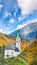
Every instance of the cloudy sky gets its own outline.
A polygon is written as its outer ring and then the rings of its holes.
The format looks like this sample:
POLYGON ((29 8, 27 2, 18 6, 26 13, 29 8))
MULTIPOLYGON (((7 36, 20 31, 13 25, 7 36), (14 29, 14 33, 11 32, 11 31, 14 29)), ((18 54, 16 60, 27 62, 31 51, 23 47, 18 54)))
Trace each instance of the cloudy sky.
POLYGON ((37 22, 37 0, 2 0, 4 1, 0 0, 0 32, 5 33, 3 34, 8 34, 14 32, 14 31, 22 28, 28 24, 33 22, 37 22))

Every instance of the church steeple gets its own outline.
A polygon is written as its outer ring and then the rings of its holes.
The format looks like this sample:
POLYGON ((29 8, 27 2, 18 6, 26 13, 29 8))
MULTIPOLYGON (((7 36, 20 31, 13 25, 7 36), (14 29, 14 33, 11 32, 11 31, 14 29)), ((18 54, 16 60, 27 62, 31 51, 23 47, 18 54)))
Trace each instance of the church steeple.
POLYGON ((20 52, 20 46, 21 40, 19 32, 17 32, 16 42, 16 46, 20 52))
POLYGON ((20 40, 18 39, 20 39, 20 35, 18 31, 16 39, 20 40))

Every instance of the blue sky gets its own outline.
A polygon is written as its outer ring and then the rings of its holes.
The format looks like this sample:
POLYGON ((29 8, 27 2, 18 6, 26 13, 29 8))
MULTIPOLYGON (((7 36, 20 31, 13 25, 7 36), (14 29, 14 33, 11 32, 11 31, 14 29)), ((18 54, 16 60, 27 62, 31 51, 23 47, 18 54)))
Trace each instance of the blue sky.
POLYGON ((14 31, 22 28, 28 24, 33 22, 37 22, 37 0, 2 0, 4 1, 0 0, 0 32, 5 33, 3 34, 8 34, 14 32, 14 31))

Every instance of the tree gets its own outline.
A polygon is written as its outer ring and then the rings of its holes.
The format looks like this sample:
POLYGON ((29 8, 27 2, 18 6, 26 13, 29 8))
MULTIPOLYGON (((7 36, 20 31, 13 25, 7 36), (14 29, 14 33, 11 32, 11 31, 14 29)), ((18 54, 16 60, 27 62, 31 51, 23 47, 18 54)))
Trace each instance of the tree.
POLYGON ((3 52, 2 50, 3 56, 3 62, 4 60, 4 50, 5 46, 7 46, 9 42, 8 38, 4 35, 5 34, 0 33, 0 47, 2 47, 3 52))
POLYGON ((30 47, 29 45, 27 57, 28 65, 36 65, 37 61, 37 40, 36 40, 32 42, 31 41, 30 47))

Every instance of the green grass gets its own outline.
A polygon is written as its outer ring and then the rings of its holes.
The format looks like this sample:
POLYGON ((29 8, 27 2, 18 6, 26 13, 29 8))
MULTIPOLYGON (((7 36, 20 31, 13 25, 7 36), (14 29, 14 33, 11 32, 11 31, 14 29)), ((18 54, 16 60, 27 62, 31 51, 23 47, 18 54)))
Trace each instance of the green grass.
POLYGON ((0 54, 0 65, 27 65, 26 61, 23 59, 19 57, 6 59, 3 61, 2 60, 2 54, 0 54))
POLYGON ((27 63, 20 58, 18 56, 17 58, 13 58, 9 59, 6 60, 6 64, 10 63, 8 64, 10 65, 27 65, 27 63))
POLYGON ((2 54, 0 54, 0 65, 2 65, 2 54))

